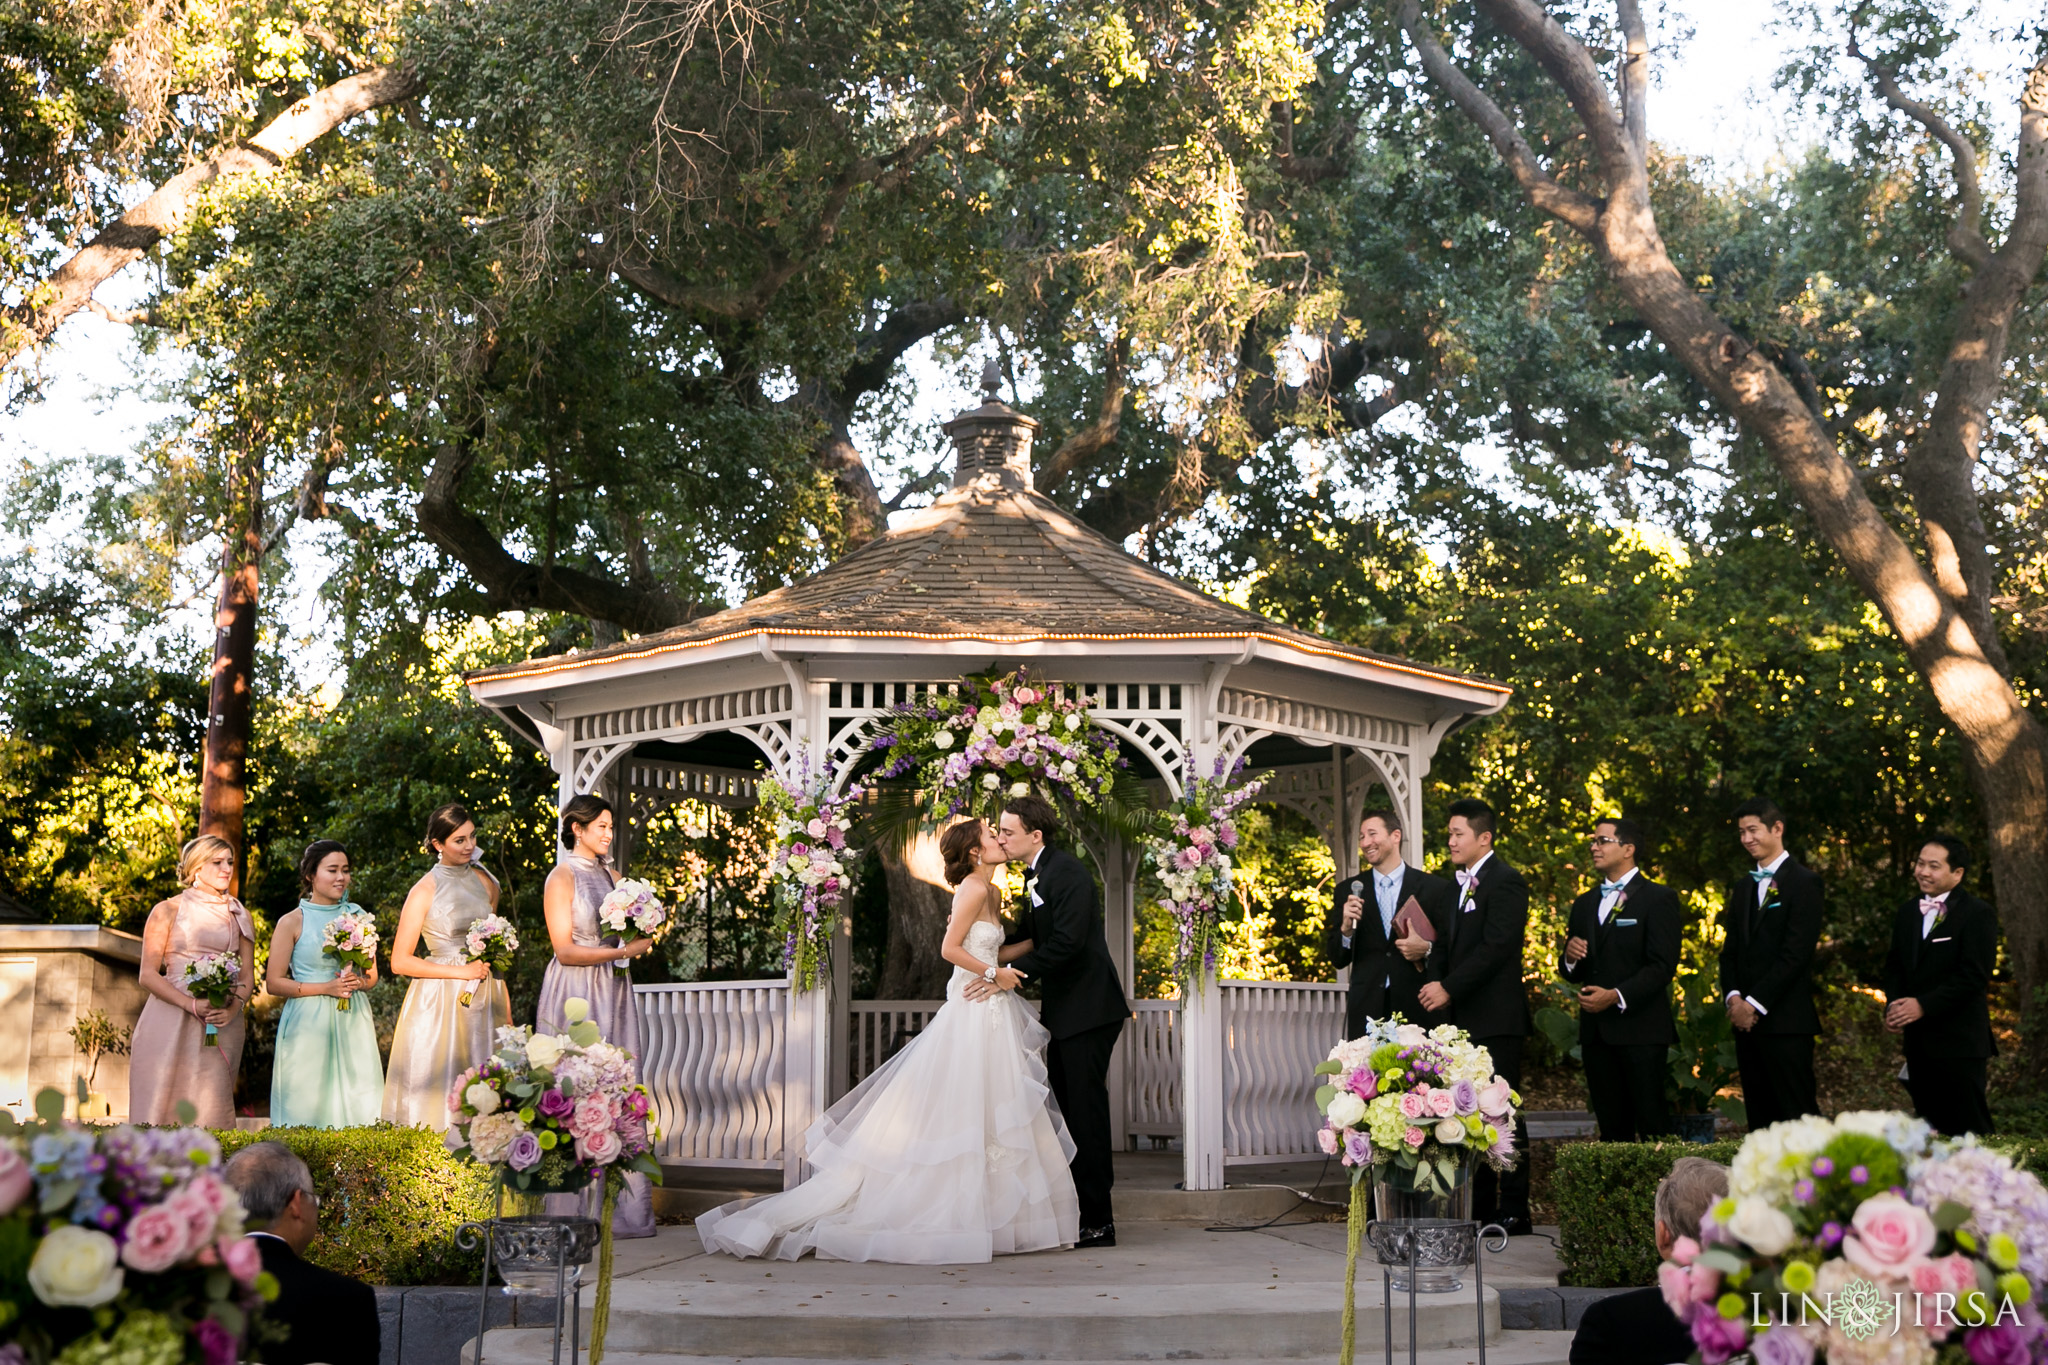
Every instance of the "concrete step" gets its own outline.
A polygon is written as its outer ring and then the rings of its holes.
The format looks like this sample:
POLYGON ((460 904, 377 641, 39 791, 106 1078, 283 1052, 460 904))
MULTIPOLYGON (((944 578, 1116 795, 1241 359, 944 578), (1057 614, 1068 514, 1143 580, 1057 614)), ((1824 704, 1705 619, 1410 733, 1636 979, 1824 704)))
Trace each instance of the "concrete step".
MULTIPOLYGON (((1560 1331, 1505 1331, 1485 1350, 1484 1365, 1567 1365, 1573 1333, 1560 1331)), ((483 1358, 484 1365, 547 1365, 553 1359, 551 1334, 530 1330, 492 1333, 483 1358)), ((1472 1347, 1419 1350, 1415 1365, 1482 1365, 1479 1351, 1472 1347)), ((817 1365, 813 1357, 723 1356, 694 1358, 691 1365, 817 1365)), ((674 1355, 615 1351, 608 1346, 605 1357, 609 1365, 674 1365, 674 1355)), ((1369 1342, 1360 1337, 1355 1358, 1364 1365, 1380 1365, 1384 1360, 1384 1338, 1369 1342)), ((1202 1357, 1206 1365, 1261 1365, 1269 1356, 1228 1358, 1202 1357)), ((905 1357, 898 1365, 951 1365, 961 1357, 905 1357)), ((1334 1347, 1320 1355, 1301 1358, 1309 1365, 1336 1365, 1337 1353, 1334 1347)), ((1112 1365, 1099 1358, 1086 1361, 1045 1361, 1041 1365, 1112 1365)), ((476 1365, 472 1342, 463 1349, 459 1365, 476 1365)), ((1405 1341, 1396 1345, 1395 1365, 1407 1365, 1405 1341)), ((997 1360, 1029 1359, 1011 1354, 996 1354, 978 1359, 997 1360)))
MULTIPOLYGON (((1172 1358, 1314 1359, 1330 1354, 1339 1328, 1337 1296, 1328 1283, 1204 1284, 1117 1283, 1037 1284, 1012 1290, 972 1285, 853 1284, 823 1288, 770 1280, 747 1282, 615 1281, 607 1351, 674 1357, 763 1356, 813 1360, 917 1359, 1132 1360, 1172 1358)), ((1424 1350, 1470 1346, 1478 1342, 1480 1311, 1467 1283, 1463 1293, 1422 1296, 1417 1310, 1417 1344, 1424 1350)), ((1361 1342, 1384 1342, 1380 1283, 1361 1274, 1357 1331, 1361 1342)), ((531 1351, 552 1334, 503 1328, 487 1335, 486 1360, 514 1350, 531 1351)), ((1487 1338, 1500 1335, 1499 1295, 1488 1287, 1483 1310, 1487 1338)), ((1406 1296, 1396 1295, 1396 1337, 1403 1354, 1407 1345, 1406 1296)))

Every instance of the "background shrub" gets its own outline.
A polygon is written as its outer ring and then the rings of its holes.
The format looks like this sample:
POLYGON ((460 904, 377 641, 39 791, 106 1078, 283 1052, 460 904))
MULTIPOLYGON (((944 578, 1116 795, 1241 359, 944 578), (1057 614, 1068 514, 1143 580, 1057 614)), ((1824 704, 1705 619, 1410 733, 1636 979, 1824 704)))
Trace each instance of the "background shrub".
POLYGON ((422 1129, 381 1124, 353 1129, 272 1128, 262 1133, 215 1130, 226 1155, 261 1139, 279 1141, 299 1155, 311 1169, 320 1204, 321 1233, 307 1253, 312 1262, 373 1284, 396 1285, 474 1283, 481 1270, 481 1253, 458 1250, 454 1235, 463 1223, 488 1217, 493 1208, 486 1169, 450 1156, 439 1134, 422 1129))

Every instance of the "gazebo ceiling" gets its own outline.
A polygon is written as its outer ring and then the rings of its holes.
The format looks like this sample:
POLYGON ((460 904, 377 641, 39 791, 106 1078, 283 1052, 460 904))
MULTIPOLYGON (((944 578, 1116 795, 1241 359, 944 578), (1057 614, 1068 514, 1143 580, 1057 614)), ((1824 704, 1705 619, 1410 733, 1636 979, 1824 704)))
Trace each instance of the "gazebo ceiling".
POLYGON ((946 425, 961 452, 954 486, 931 505, 813 576, 699 620, 609 647, 503 665, 468 675, 479 695, 568 686, 769 649, 812 656, 959 654, 961 644, 985 644, 988 658, 1109 653, 1251 654, 1395 687, 1459 694, 1467 710, 1490 713, 1511 690, 1498 682, 1366 650, 1271 621, 1209 596, 1131 555, 1032 488, 1028 454, 1034 421, 991 399, 946 425))

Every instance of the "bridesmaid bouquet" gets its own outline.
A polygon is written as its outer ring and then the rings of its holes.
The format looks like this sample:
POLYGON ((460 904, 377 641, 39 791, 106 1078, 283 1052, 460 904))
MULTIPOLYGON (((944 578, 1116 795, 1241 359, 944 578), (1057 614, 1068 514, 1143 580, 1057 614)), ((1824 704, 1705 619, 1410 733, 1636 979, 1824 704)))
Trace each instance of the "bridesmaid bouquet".
POLYGON ((22 1124, 0 1109, 0 1360, 19 1365, 82 1362, 163 1362, 167 1365, 232 1365, 245 1356, 253 1322, 278 1291, 254 1242, 244 1236, 245 1209, 220 1174, 222 1159, 217 1139, 200 1127, 87 1129, 64 1121, 65 1097, 48 1088, 35 1099, 36 1119, 22 1124))
MULTIPOLYGON (((330 922, 323 936, 323 952, 360 973, 367 972, 373 963, 377 939, 374 921, 369 915, 343 913, 330 922)), ((337 1001, 337 1011, 348 1012, 351 1008, 351 1001, 346 995, 337 1001)))
MULTIPOLYGON (((601 925, 622 938, 631 934, 650 936, 666 921, 666 913, 649 884, 634 879, 622 879, 599 905, 598 914, 601 925)), ((620 959, 613 965, 617 975, 628 975, 631 969, 626 959, 620 959)))
MULTIPOLYGON (((240 971, 239 957, 233 953, 203 954, 184 965, 179 974, 179 982, 190 995, 204 999, 216 1010, 223 1008, 234 995, 240 971)), ((218 1048, 218 1026, 208 1022, 205 1026, 203 1046, 218 1048)))
MULTIPOLYGON (((517 933, 509 921, 493 913, 481 918, 471 925, 465 939, 465 962, 486 962, 493 978, 500 978, 508 968, 519 945, 517 933)), ((466 1009, 472 1002, 475 991, 473 987, 463 991, 459 998, 459 1004, 466 1009)))
POLYGON ((499 1028, 496 1053, 458 1077, 447 1099, 452 1122, 446 1141, 452 1152, 493 1169, 496 1180, 505 1187, 529 1193, 573 1192, 614 1170, 636 1170, 658 1180, 661 1172, 652 1152, 658 1133, 651 1121, 652 1100, 647 1087, 637 1082, 635 1061, 628 1051, 603 1041, 583 999, 570 998, 563 1012, 572 1022, 567 1034, 540 1033, 525 1025, 499 1028))

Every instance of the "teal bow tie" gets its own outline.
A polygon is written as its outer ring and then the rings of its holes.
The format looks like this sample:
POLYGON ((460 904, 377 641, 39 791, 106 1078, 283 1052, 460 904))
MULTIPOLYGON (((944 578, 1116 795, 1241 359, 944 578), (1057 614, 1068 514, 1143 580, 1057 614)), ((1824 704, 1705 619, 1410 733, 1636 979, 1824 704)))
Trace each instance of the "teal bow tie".
POLYGON ((1621 891, 1626 882, 1603 882, 1600 889, 1603 896, 1609 895, 1621 891))
POLYGON ((1760 868, 1750 870, 1749 874, 1758 885, 1773 879, 1775 875, 1775 870, 1768 870, 1760 868))

